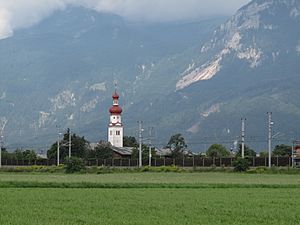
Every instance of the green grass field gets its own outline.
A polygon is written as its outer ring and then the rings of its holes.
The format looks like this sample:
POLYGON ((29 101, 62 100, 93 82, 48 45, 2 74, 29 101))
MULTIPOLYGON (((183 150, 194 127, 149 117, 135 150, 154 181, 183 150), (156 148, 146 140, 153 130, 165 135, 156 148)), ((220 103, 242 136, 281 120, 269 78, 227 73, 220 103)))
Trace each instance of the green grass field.
POLYGON ((253 225, 260 224, 288 224, 300 224, 300 175, 268 174, 205 173, 121 173, 92 175, 88 174, 76 175, 52 174, 0 173, 0 184, 10 183, 11 187, 0 187, 0 224, 37 224, 41 225, 46 224, 150 224, 171 224, 209 224, 213 225, 236 224, 240 225, 249 224, 253 225), (75 183, 92 184, 115 184, 114 188, 83 188, 61 188, 51 188, 46 186, 61 183, 71 184, 75 183), (22 184, 26 186, 26 184, 47 184, 42 188, 17 188, 22 184), (146 188, 135 187, 144 184, 146 188), (162 187, 158 186, 164 184, 171 185, 162 187), (118 184, 124 184, 119 189, 118 184), (190 188, 184 188, 190 184, 190 188), (230 185, 225 187, 221 185, 230 185))
POLYGON ((178 184, 266 184, 275 185, 279 184, 286 185, 300 185, 300 175, 278 174, 253 174, 213 172, 201 173, 146 173, 120 173, 98 174, 67 174, 35 173, 0 173, 0 183, 3 182, 17 181, 22 182, 52 182, 63 183, 81 182, 104 183, 158 183, 171 184, 169 183, 178 184))

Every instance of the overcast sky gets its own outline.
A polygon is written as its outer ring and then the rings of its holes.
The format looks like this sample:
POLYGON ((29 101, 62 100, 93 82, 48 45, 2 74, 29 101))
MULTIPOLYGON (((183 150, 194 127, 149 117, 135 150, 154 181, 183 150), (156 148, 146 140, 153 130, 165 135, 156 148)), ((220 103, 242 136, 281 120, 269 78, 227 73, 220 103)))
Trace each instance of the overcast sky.
POLYGON ((19 28, 29 27, 39 22, 44 18, 50 15, 56 10, 62 10, 69 5, 78 5, 104 12, 114 13, 123 17, 129 20, 138 21, 155 22, 181 21, 216 15, 232 15, 239 8, 251 0, 0 0, 0 39, 3 39, 12 36, 14 31, 19 28))

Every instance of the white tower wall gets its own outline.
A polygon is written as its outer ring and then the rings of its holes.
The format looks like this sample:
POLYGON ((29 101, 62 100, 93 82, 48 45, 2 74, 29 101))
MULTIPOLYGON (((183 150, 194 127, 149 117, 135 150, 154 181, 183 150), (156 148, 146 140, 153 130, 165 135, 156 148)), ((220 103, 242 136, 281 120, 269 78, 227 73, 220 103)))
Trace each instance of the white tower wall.
POLYGON ((108 140, 113 146, 118 147, 123 147, 123 126, 109 126, 108 131, 108 140))

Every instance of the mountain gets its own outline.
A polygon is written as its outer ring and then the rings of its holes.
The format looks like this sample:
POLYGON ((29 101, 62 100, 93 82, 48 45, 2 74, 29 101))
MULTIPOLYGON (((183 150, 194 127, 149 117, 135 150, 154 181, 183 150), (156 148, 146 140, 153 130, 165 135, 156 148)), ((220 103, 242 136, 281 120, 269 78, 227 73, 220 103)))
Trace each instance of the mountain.
POLYGON ((111 95, 114 90, 114 83, 117 82, 124 111, 124 121, 129 135, 135 134, 137 116, 131 108, 140 101, 149 102, 150 91, 161 95, 162 85, 159 81, 152 86, 147 85, 142 92, 142 86, 155 69, 163 72, 173 65, 162 66, 163 63, 169 64, 169 59, 187 50, 201 45, 218 25, 224 21, 223 17, 183 23, 145 24, 133 24, 116 15, 101 13, 79 7, 70 7, 63 11, 58 11, 36 26, 26 29, 20 30, 11 38, 0 41, 0 74, 1 78, 0 89, 0 125, 7 123, 4 132, 6 146, 11 149, 19 147, 32 147, 38 149, 47 149, 57 138, 58 128, 61 132, 69 127, 75 132, 86 137, 93 142, 106 138, 108 119, 108 109, 112 103, 111 95))
MULTIPOLYGON (((151 112, 163 108, 160 115, 166 115, 166 117, 157 116, 158 125, 167 120, 173 125, 173 129, 186 130, 185 135, 189 137, 191 143, 200 144, 200 148, 204 148, 203 143, 221 142, 230 147, 231 140, 239 139, 240 133, 240 117, 247 118, 246 131, 249 145, 253 146, 259 150, 267 148, 267 112, 273 111, 274 127, 274 135, 281 138, 274 141, 291 143, 291 139, 299 138, 300 117, 299 88, 300 78, 299 74, 300 46, 300 2, 293 0, 254 0, 240 9, 232 18, 215 30, 209 41, 200 48, 198 57, 193 59, 186 67, 181 76, 174 85, 175 92, 164 98, 169 100, 168 108, 163 100, 152 106, 155 110, 147 110, 151 112)), ((152 118, 155 115, 148 115, 152 118)))
POLYGON ((101 14, 82 8, 69 8, 65 11, 57 12, 37 26, 17 32, 14 37, 0 41, 0 103, 2 124, 8 119, 5 131, 6 143, 11 149, 24 146, 46 149, 57 137, 57 125, 62 131, 68 127, 93 142, 106 138, 106 129, 108 121, 108 109, 111 104, 111 95, 117 82, 123 108, 123 119, 126 135, 136 135, 137 120, 143 120, 145 128, 154 126, 156 135, 155 144, 164 145, 172 134, 179 132, 183 134, 189 147, 196 151, 203 151, 212 143, 219 142, 231 148, 240 135, 241 117, 246 118, 246 144, 258 150, 267 149, 267 112, 273 112, 275 143, 288 142, 300 136, 300 105, 299 99, 300 69, 300 2, 295 0, 254 0, 238 10, 231 18, 215 18, 188 23, 144 24, 132 24, 115 15, 101 14))

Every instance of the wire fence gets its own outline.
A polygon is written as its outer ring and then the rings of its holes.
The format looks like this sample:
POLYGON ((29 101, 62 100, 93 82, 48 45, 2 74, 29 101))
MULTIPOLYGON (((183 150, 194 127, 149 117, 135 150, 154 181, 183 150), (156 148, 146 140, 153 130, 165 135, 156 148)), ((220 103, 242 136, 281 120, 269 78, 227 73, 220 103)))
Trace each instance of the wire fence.
MULTIPOLYGON (((156 167, 165 166, 191 167, 233 167, 236 158, 212 158, 195 156, 193 157, 189 157, 177 158, 173 159, 168 157, 152 158, 151 165, 148 159, 144 159, 142 163, 143 166, 147 166, 150 165, 156 167)), ((124 158, 114 158, 110 159, 85 159, 85 166, 94 166, 117 167, 137 167, 139 164, 138 159, 124 158)), ((34 165, 43 166, 49 166, 56 165, 58 162, 54 159, 52 160, 48 159, 26 160, 6 159, 2 159, 2 166, 30 166, 34 165)), ((283 167, 292 166, 293 161, 291 157, 272 157, 271 160, 272 165, 278 167, 283 167)), ((268 166, 268 157, 248 157, 249 162, 251 167, 264 167, 268 166)), ((60 160, 60 164, 64 164, 64 160, 60 160)))

